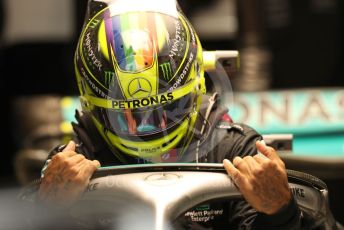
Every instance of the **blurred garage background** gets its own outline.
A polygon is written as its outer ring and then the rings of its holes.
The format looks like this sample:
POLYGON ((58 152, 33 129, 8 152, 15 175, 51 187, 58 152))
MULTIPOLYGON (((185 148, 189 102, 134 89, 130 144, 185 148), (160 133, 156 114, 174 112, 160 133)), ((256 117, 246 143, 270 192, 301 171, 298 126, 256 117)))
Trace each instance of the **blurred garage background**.
MULTIPOLYGON (((235 120, 247 123, 265 134, 292 134, 294 138, 293 149, 297 156, 314 157, 313 166, 309 166, 309 158, 302 162, 290 160, 290 166, 316 174, 327 183, 330 189, 330 203, 337 219, 344 223, 342 212, 344 187, 344 173, 338 173, 344 166, 340 163, 344 158, 344 30, 344 2, 339 0, 179 0, 180 5, 197 30, 205 50, 239 50, 241 55, 241 70, 231 80, 234 91, 234 104, 230 113, 235 120), (317 161, 319 156, 330 159, 327 163, 317 161)), ((87 0, 0 0, 0 55, 1 97, 4 104, 1 110, 2 130, 2 158, 0 162, 0 187, 10 187, 19 186, 27 181, 26 175, 21 175, 16 170, 20 161, 20 149, 34 145, 44 150, 69 137, 70 127, 63 122, 72 119, 71 114, 64 113, 62 108, 76 108, 78 102, 63 96, 74 96, 78 89, 74 80, 73 55, 77 40, 83 21, 87 0), (48 137, 39 135, 48 132, 48 137)), ((38 157, 44 158, 46 153, 42 152, 38 157)))

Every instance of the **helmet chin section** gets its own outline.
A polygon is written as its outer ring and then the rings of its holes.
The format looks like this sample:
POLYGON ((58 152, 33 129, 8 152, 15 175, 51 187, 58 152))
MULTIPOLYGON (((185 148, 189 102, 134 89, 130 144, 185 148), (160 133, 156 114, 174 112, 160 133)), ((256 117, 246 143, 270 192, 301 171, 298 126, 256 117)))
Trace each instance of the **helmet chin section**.
POLYGON ((189 126, 190 118, 187 118, 180 124, 178 128, 158 139, 149 141, 142 140, 140 137, 133 138, 132 140, 122 138, 116 135, 108 130, 99 130, 109 145, 113 146, 118 149, 122 152, 131 156, 140 158, 145 159, 154 157, 159 156, 167 152, 172 149, 176 148, 177 145, 181 142, 183 137, 187 134, 189 126))

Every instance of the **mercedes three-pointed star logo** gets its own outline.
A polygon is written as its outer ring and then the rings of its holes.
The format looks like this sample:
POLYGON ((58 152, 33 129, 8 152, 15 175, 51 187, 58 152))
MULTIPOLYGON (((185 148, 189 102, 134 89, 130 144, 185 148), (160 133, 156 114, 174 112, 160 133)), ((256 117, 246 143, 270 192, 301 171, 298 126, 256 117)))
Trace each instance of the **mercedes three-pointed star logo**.
POLYGON ((136 98, 141 98, 150 96, 152 89, 152 87, 150 83, 147 79, 143 78, 135 78, 137 79, 133 79, 129 84, 129 88, 128 91, 131 97, 136 98))

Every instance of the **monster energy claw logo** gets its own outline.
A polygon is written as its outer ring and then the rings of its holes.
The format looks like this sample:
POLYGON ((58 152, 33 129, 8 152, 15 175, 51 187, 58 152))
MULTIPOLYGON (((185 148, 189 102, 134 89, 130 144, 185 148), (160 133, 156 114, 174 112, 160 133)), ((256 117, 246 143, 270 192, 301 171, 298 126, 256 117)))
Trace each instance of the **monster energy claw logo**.
POLYGON ((99 24, 100 20, 98 19, 94 19, 90 22, 89 27, 93 29, 99 24))
POLYGON ((105 73, 105 84, 109 86, 112 86, 113 88, 114 84, 114 79, 115 73, 111 71, 107 71, 103 72, 105 73))
POLYGON ((158 66, 161 68, 163 74, 163 78, 166 80, 170 80, 172 78, 173 72, 172 74, 171 64, 169 63, 164 63, 158 66))

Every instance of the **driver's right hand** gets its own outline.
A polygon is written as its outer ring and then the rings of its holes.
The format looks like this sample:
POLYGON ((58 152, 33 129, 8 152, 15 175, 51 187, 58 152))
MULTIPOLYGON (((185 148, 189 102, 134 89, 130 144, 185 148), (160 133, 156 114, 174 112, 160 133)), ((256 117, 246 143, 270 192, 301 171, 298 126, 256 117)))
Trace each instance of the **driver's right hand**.
POLYGON ((38 193, 39 200, 45 204, 61 207, 68 207, 78 200, 85 190, 86 189, 91 177, 94 172, 100 165, 99 161, 86 159, 83 155, 75 152, 76 144, 71 140, 63 150, 52 157, 42 179, 42 181, 38 193))

